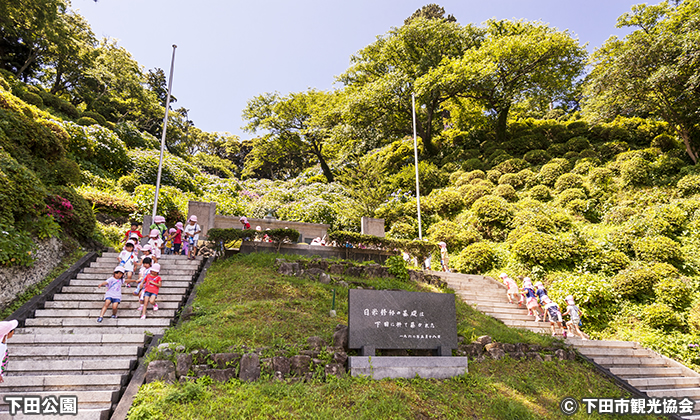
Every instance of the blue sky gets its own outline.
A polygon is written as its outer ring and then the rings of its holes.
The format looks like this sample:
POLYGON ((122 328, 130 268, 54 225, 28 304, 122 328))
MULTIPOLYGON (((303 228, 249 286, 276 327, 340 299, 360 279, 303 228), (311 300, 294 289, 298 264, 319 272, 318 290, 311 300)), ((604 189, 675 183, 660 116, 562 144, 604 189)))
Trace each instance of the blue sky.
POLYGON ((88 20, 97 36, 116 38, 145 69, 160 67, 168 73, 173 44, 177 45, 173 93, 178 99, 175 107, 184 106, 197 127, 206 131, 230 132, 244 139, 253 137, 240 128, 245 124, 240 114, 249 99, 265 92, 277 91, 284 94, 309 88, 328 89, 334 87, 335 77, 348 69, 350 56, 393 27, 402 25, 404 19, 426 3, 437 2, 462 23, 481 23, 490 18, 540 20, 562 30, 569 29, 591 52, 612 35, 624 36, 626 31, 615 28, 617 18, 640 1, 622 0, 591 0, 584 2, 568 0, 421 0, 356 0, 352 1, 276 0, 201 0, 197 1, 163 0, 73 0, 72 5, 88 20))

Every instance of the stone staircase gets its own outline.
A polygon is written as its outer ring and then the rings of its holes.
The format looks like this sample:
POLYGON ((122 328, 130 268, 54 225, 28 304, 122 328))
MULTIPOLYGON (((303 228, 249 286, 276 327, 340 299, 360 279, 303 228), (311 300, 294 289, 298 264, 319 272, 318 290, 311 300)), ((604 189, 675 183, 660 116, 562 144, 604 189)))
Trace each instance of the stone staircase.
MULTIPOLYGON (((133 295, 134 288, 122 287, 122 298, 116 319, 111 318, 111 306, 101 324, 96 321, 103 303, 105 288, 97 288, 98 284, 108 278, 117 264, 117 253, 105 253, 83 271, 41 308, 36 310, 33 318, 27 319, 23 328, 19 328, 8 342, 9 357, 8 370, 4 382, 0 384, 0 420, 30 418, 38 416, 22 412, 10 417, 7 398, 30 396, 48 397, 75 396, 78 402, 78 415, 69 417, 75 419, 108 419, 147 344, 150 335, 163 333, 171 324, 202 263, 201 256, 191 262, 184 256, 164 256, 160 259, 163 284, 157 299, 159 311, 148 309, 146 320, 140 319, 138 298, 133 295)), ((59 415, 46 417, 67 418, 59 415)))
MULTIPOLYGON (((685 419, 700 419, 700 374, 675 361, 644 348, 635 342, 619 341, 584 340, 577 338, 569 338, 565 341, 573 346, 583 355, 649 397, 682 399, 687 397, 695 402, 693 415, 683 415, 685 419)), ((462 300, 470 304, 478 310, 499 320, 509 326, 526 329, 538 333, 552 334, 549 323, 535 322, 534 316, 528 316, 525 308, 508 302, 505 285, 495 280, 484 276, 429 271, 429 273, 441 277, 447 284, 462 300)))

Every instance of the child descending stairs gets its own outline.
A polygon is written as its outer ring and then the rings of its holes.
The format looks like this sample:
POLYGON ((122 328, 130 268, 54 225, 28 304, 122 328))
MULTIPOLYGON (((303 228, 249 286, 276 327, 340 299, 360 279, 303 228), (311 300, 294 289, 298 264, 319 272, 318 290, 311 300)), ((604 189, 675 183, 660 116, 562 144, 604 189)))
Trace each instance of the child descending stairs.
MULTIPOLYGON (((682 399, 687 398, 695 402, 693 414, 682 416, 686 419, 700 420, 700 374, 674 361, 642 347, 638 343, 621 341, 582 340, 577 338, 568 338, 566 342, 574 346, 580 353, 612 373, 649 397, 682 399)), ((540 333, 551 334, 551 330, 548 322, 535 322, 535 317, 527 315, 527 309, 523 306, 509 303, 506 294, 506 287, 501 283, 488 277, 444 272, 428 272, 442 278, 462 300, 470 304, 478 310, 499 320, 508 326, 521 328, 540 333)))
POLYGON ((35 400, 26 401, 25 396, 39 397, 42 403, 35 412, 54 409, 67 413, 72 401, 70 397, 77 397, 77 416, 55 416, 55 418, 90 419, 108 419, 143 351, 149 334, 162 334, 171 324, 178 309, 184 302, 185 297, 202 263, 201 257, 189 262, 186 256, 161 256, 163 285, 158 296, 159 311, 148 311, 147 319, 140 319, 138 296, 133 295, 134 288, 122 287, 122 299, 116 319, 110 318, 111 310, 101 323, 96 322, 103 303, 104 289, 96 287, 111 275, 117 260, 117 253, 105 253, 82 272, 41 308, 36 310, 34 318, 27 319, 23 328, 18 328, 8 347, 8 370, 4 382, 0 384, 0 419, 38 418, 31 413, 35 400), (12 398, 22 408, 30 412, 19 412, 14 417, 9 412, 12 398))

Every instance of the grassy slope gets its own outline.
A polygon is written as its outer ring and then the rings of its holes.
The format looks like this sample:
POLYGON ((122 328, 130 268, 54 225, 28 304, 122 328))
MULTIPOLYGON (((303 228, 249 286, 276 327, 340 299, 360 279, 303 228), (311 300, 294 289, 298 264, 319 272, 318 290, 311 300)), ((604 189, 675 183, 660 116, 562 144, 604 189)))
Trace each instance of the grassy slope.
MULTIPOLYGON (((142 386, 130 414, 129 419, 312 418, 421 419, 425 418, 548 419, 563 418, 557 406, 564 397, 619 397, 628 395, 582 362, 558 361, 540 363, 486 360, 470 363, 468 375, 443 381, 429 380, 391 380, 373 381, 361 378, 346 378, 308 383, 284 384, 265 379, 254 383, 230 382, 226 384, 211 383, 205 377, 196 383, 169 385, 154 383, 142 386)), ((213 351, 224 351, 231 346, 246 345, 250 347, 272 346, 291 354, 296 353, 309 335, 319 335, 328 341, 336 324, 347 322, 347 290, 336 286, 338 318, 330 318, 331 286, 276 274, 272 268, 276 255, 257 254, 216 262, 197 294, 195 319, 167 332, 164 341, 183 343, 190 349, 205 347, 213 351)), ((459 333, 469 339, 474 335, 488 334, 502 342, 525 342, 551 345, 551 338, 523 331, 511 329, 459 302, 457 312, 459 333)), ((391 280, 346 279, 346 281, 361 281, 377 288, 396 288, 427 291, 430 287, 391 280)), ((580 413, 570 418, 587 418, 591 416, 580 413)))

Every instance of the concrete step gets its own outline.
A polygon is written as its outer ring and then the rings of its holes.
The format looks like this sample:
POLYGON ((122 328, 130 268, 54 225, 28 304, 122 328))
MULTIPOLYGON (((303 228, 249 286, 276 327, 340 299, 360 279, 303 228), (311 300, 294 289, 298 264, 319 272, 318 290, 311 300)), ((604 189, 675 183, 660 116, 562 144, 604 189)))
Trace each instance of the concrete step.
POLYGON ((144 335, 144 333, 155 334, 164 334, 166 327, 147 326, 135 327, 118 326, 114 323, 110 322, 106 319, 100 325, 93 321, 89 326, 67 326, 63 327, 49 326, 30 326, 17 329, 17 334, 107 334, 139 334, 144 335))
MULTIPOLYGON (((88 294, 99 295, 104 296, 105 292, 104 288, 93 287, 77 286, 64 286, 62 289, 62 293, 77 294, 88 294)), ((160 287, 159 292, 159 296, 168 294, 173 295, 183 295, 186 293, 186 289, 181 287, 171 287, 167 285, 167 280, 163 279, 163 286, 160 287)))
MULTIPOLYGON (((98 286, 105 279, 99 280, 82 280, 74 279, 69 282, 69 286, 89 287, 93 287, 97 288, 98 286)), ((163 287, 174 287, 187 288, 192 283, 191 279, 183 280, 173 280, 168 278, 167 280, 163 278, 163 287)), ((128 287, 124 284, 122 287, 122 291, 123 293, 135 288, 137 283, 131 283, 131 287, 128 287)), ((104 287, 97 290, 106 290, 104 287)), ((132 279, 137 281, 137 278, 132 279)))
POLYGON ((477 304, 482 303, 501 303, 508 304, 507 296, 503 295, 504 296, 481 294, 469 293, 457 290, 455 293, 457 295, 461 298, 469 303, 477 304))
POLYGON ((21 344, 24 345, 45 345, 50 344, 54 345, 63 344, 73 344, 77 342, 84 345, 120 344, 122 345, 127 344, 144 345, 145 339, 143 333, 137 334, 70 334, 50 333, 50 330, 43 334, 31 333, 18 333, 13 336, 12 341, 13 346, 21 344))
POLYGON ((66 358, 70 357, 81 358, 110 357, 138 357, 141 347, 134 345, 115 345, 87 346, 76 344, 72 345, 54 346, 49 345, 41 346, 33 346, 17 345, 12 347, 12 354, 13 362, 27 358, 31 358, 35 360, 50 358, 66 358))
POLYGON ((597 356, 593 356, 592 359, 597 363, 605 367, 637 367, 650 366, 659 367, 666 366, 665 360, 661 358, 643 357, 615 357, 597 356))
POLYGON ((641 378, 633 378, 625 380, 632 386, 643 391, 649 389, 687 388, 700 387, 700 377, 665 377, 657 378, 653 377, 641 378))
MULTIPOLYGON (((74 318, 98 318, 101 309, 40 309, 35 311, 35 316, 37 319, 42 318, 61 318, 65 319, 74 318)), ((159 305, 159 310, 147 315, 157 318, 173 318, 175 315, 175 310, 171 309, 162 309, 159 305)), ((117 313, 118 318, 133 318, 141 316, 135 308, 124 310, 123 311, 121 305, 117 313)), ((112 313, 111 306, 105 314, 105 317, 110 317, 112 313)), ((149 310, 151 307, 149 304, 149 310)))
MULTIPOLYGON (((192 263, 192 261, 197 261, 195 262, 201 263, 203 257, 199 256, 195 257, 195 260, 188 260, 187 256, 183 255, 173 255, 163 254, 160 259, 170 261, 168 262, 188 263, 192 263)), ((107 252, 102 254, 102 256, 98 258, 98 260, 105 259, 117 260, 119 253, 115 252, 107 252)), ((141 253, 138 255, 142 255, 141 253)))
MULTIPOLYGON (((164 262, 161 264, 161 271, 169 270, 172 271, 195 271, 200 264, 181 264, 164 262)), ((102 262, 99 261, 91 263, 87 268, 96 269, 102 269, 106 270, 110 272, 120 263, 115 259, 114 261, 110 261, 102 262)))
POLYGON ((94 375, 43 375, 21 376, 8 376, 4 378, 4 382, 0 383, 0 394, 4 395, 9 392, 27 392, 56 391, 104 391, 117 390, 126 383, 127 375, 110 375, 96 374, 94 375))
MULTIPOLYGON (((83 409, 90 408, 90 406, 105 405, 110 405, 118 401, 118 391, 112 390, 96 390, 92 391, 74 391, 69 394, 72 396, 76 396, 78 401, 78 408, 80 412, 83 409)), ((53 396, 55 396, 57 400, 59 396, 69 395, 52 391, 39 391, 37 392, 32 392, 32 396, 38 396, 42 398, 53 396)), ((0 398, 0 413, 6 414, 9 409, 9 404, 0 398)), ((13 396, 16 395, 18 396, 23 394, 8 393, 3 395, 13 396)), ((33 418, 45 418, 42 416, 40 417, 35 415, 33 418)), ((76 418, 72 416, 66 418, 76 418)))
POLYGON ((97 323, 94 318, 71 318, 65 319, 37 318, 26 319, 25 326, 30 327, 89 327, 93 328, 106 327, 136 327, 143 328, 143 331, 153 332, 152 327, 169 327, 172 319, 152 317, 152 310, 149 309, 146 315, 148 319, 132 318, 120 318, 114 319, 105 317, 102 323, 97 323))
POLYGON ((509 313, 527 313, 527 308, 524 303, 521 307, 517 303, 513 304, 508 303, 507 300, 504 302, 485 302, 477 304, 477 309, 481 311, 497 312, 506 311, 509 313))
MULTIPOLYGON (((62 293, 54 295, 53 301, 92 302, 103 302, 104 294, 104 288, 101 293, 94 293, 90 294, 84 293, 62 293)), ((184 299, 184 295, 170 294, 159 294, 157 298, 157 302, 182 302, 184 299)), ((128 293, 123 291, 122 296, 122 303, 131 301, 138 302, 138 297, 132 294, 133 292, 128 293)))
POLYGON ((637 348, 639 349, 624 347, 611 348, 603 347, 580 347, 578 349, 580 353, 589 357, 601 356, 618 357, 656 357, 653 353, 643 348, 637 348))
POLYGON ((662 397, 683 398, 689 398, 695 400, 700 398, 700 387, 689 387, 685 388, 661 389, 648 389, 643 391, 649 396, 652 397, 662 397))
POLYGON ((664 366, 666 367, 613 367, 608 369, 614 374, 626 380, 636 378, 659 377, 675 377, 683 375, 683 369, 676 367, 664 366))
MULTIPOLYGON (((182 275, 193 276, 197 271, 193 269, 184 269, 162 268, 159 275, 164 279, 171 275, 178 276, 184 276, 182 275)), ((110 277, 113 273, 114 266, 110 267, 85 267, 83 270, 84 273, 93 274, 100 274, 106 278, 110 277)))
POLYGON ((501 320, 508 320, 530 322, 535 322, 535 316, 529 315, 526 313, 511 313, 499 312, 483 311, 485 314, 501 320))
MULTIPOLYGON (((78 273, 76 277, 77 280, 89 280, 94 282, 90 284, 98 284, 101 282, 106 280, 110 275, 105 275, 93 273, 78 273)), ((186 281, 190 282, 193 281, 193 276, 185 275, 168 275, 168 281, 186 281)), ((133 277, 136 280, 138 277, 135 273, 133 277)), ((74 279, 70 281, 75 281, 74 279)))
POLYGON ((638 343, 629 341, 598 340, 583 340, 579 338, 567 338, 566 342, 579 348, 592 348, 596 347, 607 348, 642 348, 638 343))
POLYGON ((111 357, 107 359, 88 359, 54 360, 13 360, 8 369, 7 375, 12 376, 19 376, 35 374, 43 374, 48 371, 55 375, 62 374, 91 374, 98 373, 103 374, 107 373, 114 374, 128 374, 130 370, 136 365, 136 358, 117 358, 111 357))
MULTIPOLYGON (((103 301, 49 301, 44 303, 45 309, 101 309, 103 305, 103 301)), ((139 305, 138 300, 136 298, 126 301, 123 299, 119 306, 119 311, 126 310, 136 310, 139 305)), ((176 310, 180 307, 180 302, 169 302, 171 301, 161 302, 157 298, 157 302, 161 310, 176 310)))

